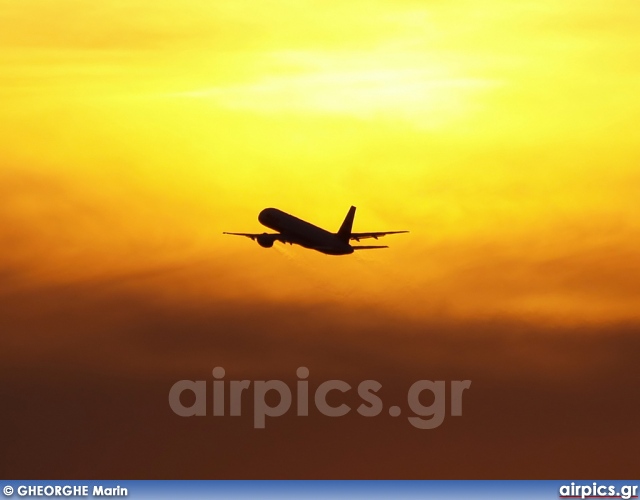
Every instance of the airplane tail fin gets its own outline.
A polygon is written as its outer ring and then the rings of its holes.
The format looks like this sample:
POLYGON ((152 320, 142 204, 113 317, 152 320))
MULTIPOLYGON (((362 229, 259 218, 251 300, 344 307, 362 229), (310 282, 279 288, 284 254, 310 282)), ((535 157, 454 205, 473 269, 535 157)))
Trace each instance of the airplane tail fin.
POLYGON ((355 215, 356 208, 355 206, 351 206, 337 234, 340 239, 346 243, 348 243, 351 237, 352 227, 355 215))

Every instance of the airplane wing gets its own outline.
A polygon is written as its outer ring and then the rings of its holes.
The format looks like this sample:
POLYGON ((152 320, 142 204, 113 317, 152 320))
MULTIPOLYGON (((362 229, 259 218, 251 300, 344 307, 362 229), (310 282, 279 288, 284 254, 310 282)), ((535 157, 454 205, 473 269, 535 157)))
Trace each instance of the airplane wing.
POLYGON ((351 233, 350 239, 358 241, 362 239, 372 238, 377 239, 386 235, 393 234, 407 233, 410 231, 388 231, 386 232, 369 232, 355 233, 351 233))
POLYGON ((242 236, 252 239, 250 240, 255 240, 259 237, 264 235, 268 236, 273 237, 274 241, 278 240, 285 242, 285 240, 280 233, 241 233, 227 232, 223 232, 223 234, 232 235, 242 236))

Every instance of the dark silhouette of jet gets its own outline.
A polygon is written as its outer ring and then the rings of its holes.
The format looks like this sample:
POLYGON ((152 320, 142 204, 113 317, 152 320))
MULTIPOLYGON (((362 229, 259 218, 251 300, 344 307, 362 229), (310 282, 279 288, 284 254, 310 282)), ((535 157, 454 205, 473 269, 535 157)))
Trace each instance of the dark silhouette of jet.
POLYGON ((263 225, 279 233, 238 233, 224 232, 224 234, 244 236, 257 241, 259 245, 265 248, 271 248, 276 240, 283 243, 296 244, 328 255, 341 255, 350 254, 357 250, 388 248, 387 246, 350 245, 350 240, 360 241, 362 239, 373 238, 377 240, 380 237, 390 234, 408 233, 408 231, 365 232, 357 233, 352 232, 352 229, 356 208, 352 205, 337 233, 333 233, 277 209, 273 208, 267 208, 261 211, 257 220, 263 225))

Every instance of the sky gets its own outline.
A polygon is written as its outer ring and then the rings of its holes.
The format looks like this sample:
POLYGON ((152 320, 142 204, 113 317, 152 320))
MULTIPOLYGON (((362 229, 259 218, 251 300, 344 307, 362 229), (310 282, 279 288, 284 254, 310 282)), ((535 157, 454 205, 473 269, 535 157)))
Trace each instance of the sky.
MULTIPOLYGON (((614 451, 639 434, 631 424, 640 413, 636 393, 638 376, 630 354, 638 351, 640 245, 640 98, 640 5, 636 0, 488 1, 169 1, 0 0, 0 322, 6 397, 15 403, 2 428, 15 427, 13 472, 85 476, 114 472, 130 478, 155 470, 187 477, 211 474, 200 438, 212 425, 175 422, 165 406, 168 380, 205 377, 221 362, 234 376, 293 377, 297 366, 307 366, 318 376, 386 379, 394 387, 421 377, 476 378, 479 388, 471 421, 430 439, 455 451, 440 465, 427 462, 439 476, 527 477, 527 470, 552 476, 541 460, 553 442, 580 448, 600 422, 599 444, 614 451), (354 231, 411 230, 384 240, 391 248, 336 258, 282 244, 266 250, 247 239, 221 235, 223 231, 262 232, 256 214, 271 206, 336 231, 351 204, 358 207, 354 231), (56 465, 53 455, 29 462, 38 440, 25 448, 21 436, 34 435, 32 426, 43 430, 38 439, 56 446, 72 441, 71 458, 96 445, 112 450, 95 470, 74 460, 56 465), (103 401, 121 397, 155 422, 150 433, 138 432, 149 421, 108 413, 103 401), (164 438, 171 456, 202 457, 191 469, 168 460, 148 470, 148 449, 159 450, 164 438), (116 431, 143 440, 143 452, 112 444, 107 437, 116 431), (606 415, 579 412, 579 405, 602 399, 619 411, 606 415), (533 450, 531 456, 507 463, 519 435, 533 450), (463 469, 452 469, 460 450, 469 442, 463 469), (93 390, 96 396, 85 410, 77 397, 93 390), (491 459, 480 459, 491 441, 497 445, 491 459), (513 419, 496 420, 490 408, 497 408, 513 419), (59 419, 44 416, 41 408, 56 408, 59 419), (560 404, 559 421, 545 420, 560 404), (532 409, 527 406, 534 397, 546 402, 532 409), (174 436, 189 434, 188 447, 174 436), (129 457, 117 467, 113 455, 129 457)), ((255 459, 245 464, 230 438, 224 448, 235 456, 219 473, 231 477, 336 477, 342 469, 347 477, 421 477, 424 471, 412 429, 404 429, 395 442, 393 424, 369 424, 359 435, 362 452, 343 453, 345 469, 289 459, 301 435, 313 434, 316 448, 336 436, 353 435, 353 426, 315 421, 251 441, 239 424, 229 423, 255 459), (257 451, 275 435, 285 445, 269 470, 257 451), (373 450, 361 444, 381 432, 386 441, 373 450), (393 463, 380 459, 392 450, 407 459, 393 463)), ((623 457, 606 471, 625 471, 623 457)))

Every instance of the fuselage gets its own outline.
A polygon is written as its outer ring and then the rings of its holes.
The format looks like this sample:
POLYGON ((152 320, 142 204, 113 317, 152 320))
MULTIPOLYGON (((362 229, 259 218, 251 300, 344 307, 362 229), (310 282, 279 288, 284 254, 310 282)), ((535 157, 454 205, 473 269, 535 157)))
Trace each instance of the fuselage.
POLYGON ((330 255, 343 255, 353 253, 354 249, 350 245, 335 234, 296 217, 274 208, 266 208, 260 212, 258 219, 261 224, 280 233, 287 242, 300 245, 306 248, 312 249, 330 255))

